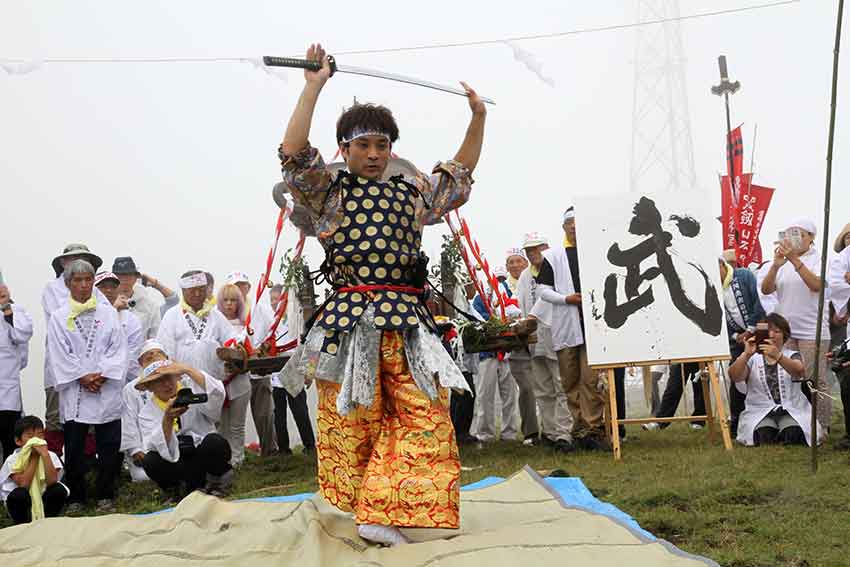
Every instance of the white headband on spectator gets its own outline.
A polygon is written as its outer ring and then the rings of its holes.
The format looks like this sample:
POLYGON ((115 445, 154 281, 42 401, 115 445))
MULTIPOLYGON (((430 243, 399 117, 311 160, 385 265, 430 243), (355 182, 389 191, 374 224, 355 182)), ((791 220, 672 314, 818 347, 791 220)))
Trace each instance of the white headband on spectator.
POLYGON ((186 276, 180 280, 180 285, 181 289, 189 289, 208 285, 207 284, 207 279, 205 273, 199 273, 194 275, 186 276))
POLYGON ((514 256, 518 256, 526 259, 526 255, 524 250, 520 248, 509 248, 506 252, 506 260, 514 256))
POLYGON ((143 343, 139 354, 139 358, 140 358, 149 352, 156 350, 160 351, 166 354, 168 354, 162 344, 154 339, 148 339, 143 343))
POLYGON ((377 130, 359 127, 354 129, 341 139, 343 140, 339 143, 346 144, 358 138, 368 136, 380 136, 385 138, 389 143, 391 140, 390 135, 385 132, 377 130))
POLYGON ((150 376, 155 372, 161 368, 171 365, 171 360, 160 360, 152 363, 143 369, 143 378, 146 378, 150 376))
POLYGON ((250 283, 248 276, 243 272, 235 271, 228 274, 225 279, 225 283, 229 284, 244 283, 250 283))
POLYGON ((562 223, 566 222, 568 220, 576 218, 575 217, 574 207, 569 207, 563 214, 562 219, 562 223))

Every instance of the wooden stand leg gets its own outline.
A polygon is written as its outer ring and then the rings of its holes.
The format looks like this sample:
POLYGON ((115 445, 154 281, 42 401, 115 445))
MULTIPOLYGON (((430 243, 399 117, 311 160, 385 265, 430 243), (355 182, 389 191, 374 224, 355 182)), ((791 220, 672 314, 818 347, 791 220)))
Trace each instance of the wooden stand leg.
POLYGON ((710 363, 706 363, 700 371, 700 381, 702 389, 707 420, 706 419, 709 430, 709 439, 710 443, 714 444, 716 435, 715 426, 714 413, 712 409, 712 403, 710 395, 710 389, 708 380, 703 379, 703 374, 702 370, 707 368, 710 363))
POLYGON ((620 460, 621 456, 617 409, 616 398, 616 384, 613 367, 606 370, 609 396, 609 408, 612 448, 615 460, 620 460))
MULTIPOLYGON (((716 412, 719 421, 724 447, 728 450, 732 450, 732 444, 729 426, 726 417, 726 412, 723 403, 719 378, 717 374, 716 367, 714 362, 707 362, 711 384, 711 388, 713 392, 716 412)), ((709 405, 707 400, 707 407, 709 405)))

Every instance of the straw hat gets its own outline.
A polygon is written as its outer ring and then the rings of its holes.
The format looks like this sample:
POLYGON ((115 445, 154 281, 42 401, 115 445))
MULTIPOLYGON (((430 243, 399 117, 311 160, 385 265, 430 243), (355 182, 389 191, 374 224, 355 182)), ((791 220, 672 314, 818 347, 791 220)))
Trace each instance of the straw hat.
POLYGON ((168 375, 180 375, 181 373, 170 368, 172 365, 172 360, 158 360, 145 367, 142 372, 142 376, 135 385, 135 389, 142 391, 147 390, 150 384, 168 375))
POLYGON ((83 258, 91 264, 95 270, 99 269, 103 263, 102 259, 96 255, 92 253, 86 245, 78 243, 73 243, 66 246, 61 254, 54 258, 52 262, 52 266, 58 278, 63 273, 63 269, 61 261, 63 258, 74 257, 78 256, 83 258))
POLYGON ((834 245, 834 249, 836 253, 840 253, 845 249, 844 240, 846 235, 850 234, 850 223, 845 225, 836 238, 834 245))

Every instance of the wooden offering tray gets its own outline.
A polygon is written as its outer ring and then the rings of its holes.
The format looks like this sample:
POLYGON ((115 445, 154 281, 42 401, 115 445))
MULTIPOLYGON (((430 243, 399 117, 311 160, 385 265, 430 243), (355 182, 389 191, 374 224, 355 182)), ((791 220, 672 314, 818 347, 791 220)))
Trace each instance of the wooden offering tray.
POLYGON ((518 320, 508 323, 495 319, 485 322, 478 322, 470 323, 462 327, 461 334, 465 352, 469 353, 488 352, 507 352, 536 343, 537 320, 532 318, 518 320))
POLYGON ((266 376, 281 371, 291 357, 292 352, 290 351, 273 356, 264 355, 261 351, 248 355, 244 348, 240 347, 221 347, 216 350, 217 357, 224 362, 229 364, 239 370, 239 373, 250 373, 259 376, 266 376))

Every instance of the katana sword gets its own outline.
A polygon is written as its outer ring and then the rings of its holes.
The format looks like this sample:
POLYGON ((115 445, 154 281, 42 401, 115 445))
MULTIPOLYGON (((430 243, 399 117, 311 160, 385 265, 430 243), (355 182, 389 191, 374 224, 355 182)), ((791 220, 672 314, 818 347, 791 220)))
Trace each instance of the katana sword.
MULTIPOLYGON (((467 93, 465 90, 405 76, 359 67, 337 65, 334 57, 329 55, 327 59, 330 66, 331 76, 336 72, 366 76, 415 85, 467 97, 467 93)), ((322 70, 322 61, 285 57, 263 56, 263 63, 267 66, 298 68, 316 71, 322 70)), ((495 105, 494 100, 479 95, 483 103, 495 105)))

